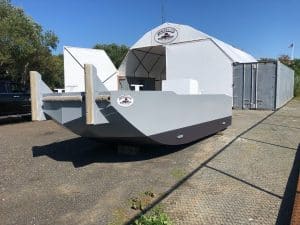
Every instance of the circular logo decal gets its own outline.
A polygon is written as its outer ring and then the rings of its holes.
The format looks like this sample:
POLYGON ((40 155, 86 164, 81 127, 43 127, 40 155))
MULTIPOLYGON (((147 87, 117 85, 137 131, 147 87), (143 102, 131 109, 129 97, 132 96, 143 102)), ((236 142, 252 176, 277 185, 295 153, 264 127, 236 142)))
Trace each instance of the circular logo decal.
POLYGON ((117 100, 118 105, 125 107, 128 107, 132 105, 134 101, 134 99, 129 95, 122 95, 118 97, 117 100))
POLYGON ((162 44, 165 44, 173 42, 177 37, 178 36, 178 32, 175 28, 171 27, 166 27, 157 31, 154 37, 155 41, 162 44))

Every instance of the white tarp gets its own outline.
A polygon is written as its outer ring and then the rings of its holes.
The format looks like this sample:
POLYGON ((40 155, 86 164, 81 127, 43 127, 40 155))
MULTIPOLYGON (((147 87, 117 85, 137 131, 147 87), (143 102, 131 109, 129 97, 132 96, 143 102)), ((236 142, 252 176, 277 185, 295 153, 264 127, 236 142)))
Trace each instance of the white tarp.
POLYGON ((209 94, 225 94, 232 96, 233 71, 232 64, 236 62, 243 63, 256 62, 257 60, 249 54, 189 26, 170 23, 165 23, 148 32, 133 45, 123 61, 119 69, 119 75, 134 78, 151 78, 155 79, 155 90, 172 90, 172 84, 174 87, 174 92, 179 91, 177 82, 172 82, 162 85, 164 80, 177 80, 178 84, 186 86, 179 90, 180 94, 186 94, 195 93, 194 86, 187 82, 180 82, 181 79, 188 80, 190 79, 198 82, 198 93, 209 94))
POLYGON ((71 47, 64 46, 64 74, 65 92, 84 92, 84 64, 92 64, 96 67, 98 76, 108 90, 118 90, 117 76, 118 72, 114 65, 110 59, 107 55, 104 50, 71 47))
POLYGON ((175 28, 174 36, 176 36, 174 40, 167 43, 162 44, 175 44, 185 42, 189 42, 206 39, 210 39, 214 41, 223 52, 234 62, 244 63, 251 62, 255 62, 257 61, 254 57, 247 53, 215 38, 209 35, 197 30, 190 26, 186 25, 177 24, 171 23, 165 23, 148 32, 131 47, 131 49, 142 48, 142 47, 162 45, 161 44, 156 36, 159 36, 161 31, 165 28, 168 33, 168 28, 175 28))

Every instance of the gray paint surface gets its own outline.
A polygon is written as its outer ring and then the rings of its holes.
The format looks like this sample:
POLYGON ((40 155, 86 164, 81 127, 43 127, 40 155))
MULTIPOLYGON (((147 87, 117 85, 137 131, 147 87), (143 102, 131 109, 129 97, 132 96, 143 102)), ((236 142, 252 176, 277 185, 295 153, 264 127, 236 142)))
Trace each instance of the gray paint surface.
POLYGON ((85 65, 85 93, 70 93, 48 94, 44 95, 43 106, 42 111, 46 114, 78 135, 87 137, 103 139, 127 140, 131 142, 138 140, 147 140, 170 145, 185 144, 224 129, 231 124, 232 107, 232 97, 220 94, 212 95, 178 95, 173 92, 149 91, 107 91, 104 87, 102 83, 97 77, 97 70, 91 65, 85 65), (80 100, 65 101, 71 95, 78 96, 80 100), (126 103, 127 99, 130 99, 131 104, 126 103), (160 134, 167 138, 161 139, 160 134), (105 99, 101 96, 108 96, 105 99), (55 98, 55 102, 50 100, 55 98))
MULTIPOLYGON (((120 139, 136 140, 182 128, 185 128, 200 124, 225 118, 231 117, 231 97, 224 95, 177 95, 172 92, 145 91, 141 92, 123 91, 116 91, 112 92, 102 92, 97 94, 106 94, 110 93, 111 99, 110 104, 103 102, 97 102, 98 112, 102 114, 108 122, 99 124, 96 120, 96 125, 87 125, 85 121, 85 102, 44 102, 44 112, 59 123, 81 136, 108 139, 120 139), (118 105, 117 100, 120 95, 129 95, 134 99, 134 103, 129 107, 125 107, 118 105)), ((221 120, 218 127, 224 129, 231 124, 229 120, 225 119, 223 125, 221 120)), ((184 137, 181 143, 185 143, 190 137, 184 137)), ((199 138, 203 136, 199 134, 199 138)))
POLYGON ((283 64, 279 62, 278 61, 277 78, 277 83, 276 104, 276 108, 278 108, 282 106, 292 98, 294 94, 293 92, 294 90, 290 87, 294 87, 294 71, 290 68, 283 64))
MULTIPOLYGON (((68 122, 76 119, 82 116, 83 114, 83 110, 85 111, 83 107, 82 106, 82 102, 78 101, 58 102, 60 101, 52 102, 44 101, 43 104, 42 108, 44 113, 52 118, 52 119, 61 124, 64 124, 68 122)), ((67 93, 64 93, 63 96, 72 96, 83 95, 80 93, 71 92, 67 93)), ((42 96, 62 96, 61 94, 57 93, 53 93, 49 94, 45 94, 42 96)))
POLYGON ((111 104, 120 114, 141 131, 147 135, 153 135, 157 133, 165 132, 171 130, 186 127, 221 118, 231 116, 231 97, 224 95, 177 95, 172 92, 158 92, 152 91, 134 92, 119 91, 115 92, 111 92, 111 104), (117 104, 116 99, 121 95, 131 95, 134 100, 134 104, 129 107, 123 107, 117 104))
POLYGON ((171 145, 184 144, 215 133, 228 127, 231 123, 231 118, 232 112, 231 108, 232 98, 226 95, 178 95, 173 92, 149 91, 107 91, 97 76, 97 70, 91 65, 85 65, 85 93, 70 93, 52 94, 44 95, 43 104, 43 112, 78 135, 87 137, 98 138, 104 140, 116 140, 132 142, 152 142, 171 145), (75 101, 66 101, 66 99, 74 99, 70 95, 78 96, 75 101), (126 104, 125 100, 130 99, 131 104, 126 104))
POLYGON ((243 80, 244 76, 243 71, 243 66, 242 64, 238 64, 233 67, 233 108, 242 108, 243 104, 243 80))
POLYGON ((243 100, 244 108, 248 109, 251 108, 252 102, 252 76, 252 65, 250 64, 245 64, 244 67, 244 74, 243 83, 245 84, 244 87, 244 98, 243 100))
POLYGON ((242 109, 264 109, 275 110, 283 105, 293 97, 294 79, 294 74, 293 70, 279 62, 272 62, 249 63, 245 64, 237 64, 233 66, 233 108, 242 109))
POLYGON ((275 96, 276 88, 275 90, 276 84, 276 64, 274 63, 260 63, 258 64, 257 85, 257 104, 256 108, 259 109, 270 109, 274 110, 275 109, 275 105, 274 104, 276 100, 275 101, 275 96))

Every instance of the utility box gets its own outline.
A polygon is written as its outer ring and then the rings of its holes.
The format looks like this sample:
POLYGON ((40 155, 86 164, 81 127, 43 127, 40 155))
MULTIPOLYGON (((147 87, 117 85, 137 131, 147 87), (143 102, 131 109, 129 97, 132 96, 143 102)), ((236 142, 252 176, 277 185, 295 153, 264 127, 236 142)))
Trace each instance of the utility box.
POLYGON ((294 84, 294 71, 280 62, 278 61, 270 61, 268 62, 244 63, 235 63, 233 67, 233 108, 240 109, 255 109, 276 110, 293 98, 294 84))

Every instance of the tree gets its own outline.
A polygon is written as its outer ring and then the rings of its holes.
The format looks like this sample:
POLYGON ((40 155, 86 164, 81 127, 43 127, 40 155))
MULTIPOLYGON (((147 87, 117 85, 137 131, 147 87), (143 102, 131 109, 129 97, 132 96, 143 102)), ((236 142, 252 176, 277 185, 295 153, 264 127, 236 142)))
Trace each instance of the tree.
POLYGON ((288 55, 282 55, 280 56, 279 56, 278 60, 282 63, 286 65, 291 66, 293 62, 293 59, 292 61, 288 55))
POLYGON ((62 59, 56 56, 52 56, 52 51, 57 47, 58 41, 58 37, 51 31, 44 31, 40 25, 33 21, 33 19, 26 15, 23 10, 12 5, 9 0, 0 0, 0 75, 0 79, 7 79, 21 83, 25 86, 28 84, 28 74, 30 70, 37 70, 43 75, 43 79, 52 87, 55 85, 61 85, 62 78, 60 74, 53 74, 56 72, 60 72, 62 67, 62 59))
POLYGON ((293 61, 292 59, 292 63, 289 66, 293 69, 295 73, 294 86, 294 95, 296 96, 300 96, 300 59, 294 59, 293 61))
POLYGON ((105 51, 111 59, 114 64, 117 68, 119 67, 122 61, 126 55, 129 49, 127 46, 123 45, 119 45, 112 43, 114 44, 96 44, 94 47, 94 49, 101 49, 105 50, 105 51))
POLYGON ((296 96, 300 96, 300 59, 297 59, 291 60, 288 55, 283 55, 279 57, 279 61, 284 64, 290 67, 294 70, 295 74, 294 85, 294 95, 296 96))
POLYGON ((273 62, 277 60, 273 58, 269 58, 265 57, 266 58, 262 58, 258 59, 258 62, 273 62))

